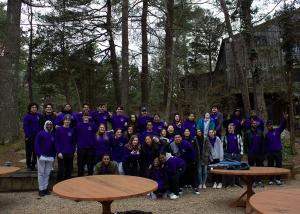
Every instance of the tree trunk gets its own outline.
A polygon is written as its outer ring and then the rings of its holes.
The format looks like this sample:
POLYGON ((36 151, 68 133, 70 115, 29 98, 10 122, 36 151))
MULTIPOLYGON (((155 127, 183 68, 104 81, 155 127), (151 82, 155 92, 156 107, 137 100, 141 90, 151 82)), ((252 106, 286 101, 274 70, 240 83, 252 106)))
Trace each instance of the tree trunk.
MULTIPOLYGON (((245 41, 248 57, 248 65, 251 65, 251 52, 255 51, 254 31, 252 22, 251 13, 251 6, 253 1, 251 0, 240 0, 241 4, 241 18, 242 34, 245 41)), ((261 117, 265 120, 269 119, 268 118, 264 96, 263 83, 263 76, 259 73, 261 72, 255 72, 255 76, 252 76, 252 80, 256 82, 252 86, 257 88, 253 88, 254 99, 256 103, 255 109, 260 117, 261 117)))
POLYGON ((21 10, 22 3, 21 0, 7 0, 7 12, 5 33, 4 44, 4 52, 3 56, 0 56, 0 142, 3 143, 9 142, 15 138, 19 135, 19 123, 17 99, 18 72, 20 52, 20 40, 21 32, 20 28, 21 10))
POLYGON ((128 107, 129 87, 129 52, 128 29, 128 11, 129 7, 128 0, 122 0, 122 79, 121 86, 122 84, 121 98, 121 102, 126 112, 128 111, 128 107))
POLYGON ((107 15, 106 19, 107 23, 107 31, 109 38, 109 45, 110 55, 110 59, 112 70, 112 77, 114 89, 115 100, 117 105, 120 105, 121 103, 121 97, 120 84, 119 69, 115 47, 113 32, 112 27, 112 20, 111 22, 112 16, 112 5, 111 0, 107 0, 107 15))
POLYGON ((226 27, 229 37, 232 38, 231 47, 232 52, 233 56, 233 60, 235 61, 235 66, 237 73, 237 74, 240 78, 240 88, 243 102, 245 114, 248 115, 249 115, 251 109, 249 95, 249 91, 247 77, 244 70, 241 68, 239 56, 237 53, 237 48, 233 39, 233 33, 229 15, 227 6, 226 5, 225 0, 220 0, 220 3, 224 14, 226 27))
MULTIPOLYGON (((27 73, 28 93, 30 102, 33 102, 33 96, 32 83, 33 65, 33 24, 33 15, 32 6, 30 5, 28 5, 29 19, 30 28, 29 31, 30 32, 29 39, 29 49, 28 56, 27 73)), ((31 0, 30 0, 30 4, 31 4, 31 0)))
POLYGON ((142 63, 141 82, 141 105, 144 106, 148 106, 149 102, 149 97, 148 78, 148 46, 147 27, 147 22, 148 4, 148 0, 143 0, 142 16, 141 21, 142 41, 142 63))
POLYGON ((166 15, 165 32, 166 33, 165 38, 165 60, 164 87, 164 101, 163 103, 165 107, 166 105, 165 113, 167 121, 168 120, 170 116, 171 106, 172 92, 173 68, 173 55, 174 43, 173 39, 174 33, 173 25, 174 21, 174 0, 166 0, 166 7, 167 11, 166 15))

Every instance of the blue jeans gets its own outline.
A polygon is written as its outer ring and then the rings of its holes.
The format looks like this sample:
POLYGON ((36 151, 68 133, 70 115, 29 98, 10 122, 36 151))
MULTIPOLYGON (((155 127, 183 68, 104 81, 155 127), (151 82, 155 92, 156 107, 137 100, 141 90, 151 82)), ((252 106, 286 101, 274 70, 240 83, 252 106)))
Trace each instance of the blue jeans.
POLYGON ((201 163, 198 167, 198 183, 199 185, 203 185, 206 184, 207 176, 207 165, 203 165, 201 163))

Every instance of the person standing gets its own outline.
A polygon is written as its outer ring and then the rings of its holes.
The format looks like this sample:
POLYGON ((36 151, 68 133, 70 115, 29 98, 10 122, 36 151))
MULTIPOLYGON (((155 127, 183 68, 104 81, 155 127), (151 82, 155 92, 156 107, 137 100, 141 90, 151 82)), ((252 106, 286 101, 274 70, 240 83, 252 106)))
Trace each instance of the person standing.
POLYGON ((189 129, 191 137, 194 138, 196 134, 196 129, 195 114, 193 113, 189 113, 188 117, 183 124, 182 129, 182 133, 185 129, 189 129))
MULTIPOLYGON (((274 167, 274 161, 276 167, 281 168, 282 166, 282 149, 281 134, 284 130, 286 127, 288 116, 288 114, 284 113, 283 115, 283 119, 279 127, 278 128, 274 128, 273 126, 273 122, 271 120, 267 121, 267 127, 268 131, 265 136, 265 144, 267 153, 268 167, 274 167)), ((272 177, 270 181, 269 182, 270 185, 274 184, 274 182, 278 185, 282 184, 280 177, 281 176, 276 176, 276 178, 272 177)))
POLYGON ((210 115, 211 114, 207 112, 206 114, 205 112, 204 118, 199 119, 197 123, 197 129, 201 130, 201 133, 205 136, 203 137, 207 137, 208 133, 208 131, 215 128, 215 124, 213 120, 211 119, 210 115))
POLYGON ((47 120, 44 125, 44 130, 40 131, 37 135, 35 141, 35 152, 37 156, 38 176, 39 196, 43 196, 51 194, 50 193, 48 189, 49 179, 49 178, 53 164, 56 153, 55 146, 55 138, 53 130, 53 125, 52 121, 48 120, 47 120))
POLYGON ((250 129, 252 129, 252 121, 254 120, 256 123, 257 128, 263 133, 265 128, 265 126, 264 122, 261 118, 257 116, 257 114, 255 110, 252 110, 250 114, 250 117, 249 117, 245 120, 244 125, 246 129, 246 131, 250 129))
POLYGON ((101 161, 104 154, 107 154, 111 156, 111 150, 112 138, 109 132, 106 131, 105 126, 104 124, 100 124, 98 130, 94 136, 94 162, 95 164, 101 161))
POLYGON ((104 124, 107 131, 107 126, 108 122, 110 119, 110 117, 105 104, 99 104, 98 107, 97 111, 92 112, 92 114, 91 115, 94 122, 97 128, 100 124, 104 124))
MULTIPOLYGON (((112 156, 111 154, 111 159, 117 163, 118 174, 123 175, 124 175, 123 165, 122 164, 124 157, 125 146, 131 138, 133 135, 128 139, 127 138, 127 137, 122 136, 122 130, 120 129, 116 129, 114 135, 112 138, 112 142, 111 144, 112 152, 111 150, 112 156)), ((127 132, 129 130, 128 128, 127 132)))
MULTIPOLYGON (((244 121, 241 114, 241 110, 238 108, 236 108, 232 115, 230 117, 230 123, 233 123, 235 128, 235 132, 240 135, 241 135, 242 129, 242 127, 244 123, 244 121)), ((228 127, 227 125, 226 129, 228 127)))
POLYGON ((58 182, 71 178, 71 175, 73 167, 73 161, 76 144, 74 129, 70 127, 70 126, 72 119, 71 115, 67 114, 64 117, 63 122, 63 126, 60 127, 56 129, 55 134, 55 146, 58 158, 58 163, 57 182, 58 182))
POLYGON ((38 105, 35 103, 30 103, 27 108, 28 112, 26 114, 23 119, 23 128, 25 136, 25 144, 26 160, 27 170, 35 171, 35 166, 37 161, 36 156, 34 149, 35 140, 36 136, 41 129, 41 122, 42 117, 40 113, 38 113, 38 105))
POLYGON ((125 109, 121 106, 117 106, 116 111, 116 113, 112 115, 111 119, 112 123, 112 128, 115 132, 117 129, 121 129, 123 133, 124 132, 126 131, 128 125, 129 119, 126 115, 123 114, 124 110, 125 109))
POLYGON ((68 103, 64 105, 61 112, 58 113, 55 121, 55 127, 57 128, 61 126, 63 126, 64 115, 65 116, 67 113, 71 118, 71 122, 70 127, 75 127, 75 122, 76 124, 75 117, 76 119, 76 114, 72 112, 72 106, 68 103))
POLYGON ((45 103, 44 114, 42 115, 41 122, 40 120, 41 127, 43 127, 46 121, 50 120, 54 126, 55 127, 56 114, 53 110, 53 105, 51 103, 47 103, 46 105, 45 103))
POLYGON ((174 115, 174 119, 172 124, 176 133, 180 133, 181 135, 182 131, 182 124, 183 126, 179 113, 175 113, 174 115))
POLYGON ((129 141, 125 146, 123 163, 122 163, 125 175, 138 176, 140 176, 141 156, 141 146, 139 142, 139 138, 135 135, 133 135, 129 141))
POLYGON ((215 124, 216 135, 220 138, 221 138, 222 133, 223 119, 223 115, 219 110, 217 105, 213 105, 212 107, 210 116, 213 120, 215 124))
POLYGON ((146 107, 142 107, 141 110, 141 112, 138 118, 138 127, 139 133, 144 133, 142 132, 146 131, 147 127, 147 122, 149 121, 153 122, 153 117, 150 115, 149 115, 146 107))

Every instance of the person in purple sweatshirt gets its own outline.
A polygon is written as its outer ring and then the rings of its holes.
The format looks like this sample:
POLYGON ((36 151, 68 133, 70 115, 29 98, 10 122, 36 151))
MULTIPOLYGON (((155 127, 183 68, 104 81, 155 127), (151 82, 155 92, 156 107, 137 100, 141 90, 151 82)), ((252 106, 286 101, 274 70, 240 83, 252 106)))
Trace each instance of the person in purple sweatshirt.
POLYGON ((58 182, 71 178, 71 175, 73 167, 73 161, 76 144, 75 134, 74 129, 70 127, 70 126, 72 119, 71 115, 67 114, 65 114, 63 122, 63 126, 60 127, 56 129, 55 134, 55 146, 58 158, 58 163, 57 182, 58 182))
MULTIPOLYGON (((248 153, 248 162, 250 166, 263 166, 265 152, 264 137, 263 132, 258 128, 256 120, 252 120, 251 123, 251 129, 248 129, 245 134, 244 139, 245 139, 245 143, 248 153)), ((262 187, 264 186, 261 180, 256 179, 256 183, 255 181, 253 185, 255 187, 258 185, 262 187)))
POLYGON ((76 123, 75 120, 76 115, 72 112, 72 106, 68 103, 64 105, 61 112, 57 114, 57 116, 55 122, 55 127, 57 128, 61 126, 63 126, 64 115, 65 116, 67 114, 71 116, 71 121, 72 119, 70 126, 70 127, 74 128, 76 123))
MULTIPOLYGON (((177 131, 175 134, 175 130, 173 125, 171 123, 169 126, 168 124, 167 131, 167 135, 165 136, 169 139, 169 143, 170 142, 174 141, 174 137, 176 133, 177 135, 177 131)), ((179 134, 181 134, 180 132, 179 134)))
POLYGON ((127 138, 123 136, 122 135, 122 131, 121 129, 117 129, 115 132, 113 138, 112 136, 112 141, 111 145, 112 149, 112 160, 116 162, 117 164, 118 174, 123 175, 124 175, 124 172, 122 164, 124 157, 124 153, 125 149, 124 147, 128 142, 130 139, 127 140, 127 138))
POLYGON ((159 132, 164 128, 166 128, 167 124, 167 123, 162 121, 160 115, 158 114, 154 114, 153 117, 153 131, 157 133, 161 133, 159 132))
POLYGON ((256 125, 258 129, 260 129, 261 132, 264 132, 265 126, 264 121, 259 117, 257 115, 255 110, 252 110, 250 114, 250 118, 249 116, 245 121, 244 124, 246 131, 252 128, 252 120, 255 120, 256 121, 256 125))
POLYGON ((98 106, 98 110, 93 112, 92 113, 91 115, 94 122, 97 128, 100 124, 104 124, 107 131, 107 124, 110 119, 110 116, 107 110, 106 109, 106 105, 104 104, 99 104, 98 106))
POLYGON ((28 111, 26 114, 23 119, 23 128, 25 136, 25 144, 26 160, 27 170, 30 170, 34 172, 37 159, 36 160, 36 155, 34 151, 35 138, 38 132, 42 129, 41 124, 40 122, 42 117, 40 113, 38 113, 38 105, 35 103, 30 103, 28 106, 28 111))
POLYGON ((128 128, 130 125, 133 129, 133 131, 135 134, 139 132, 138 125, 137 116, 135 114, 131 114, 130 117, 128 125, 128 128))
POLYGON ((220 111, 219 113, 219 109, 217 105, 213 105, 212 107, 210 116, 215 123, 216 136, 217 135, 220 139, 222 134, 223 119, 223 115, 220 111))
POLYGON ((170 148, 172 155, 173 155, 180 158, 184 160, 186 164, 186 169, 182 177, 182 185, 191 185, 195 194, 199 194, 196 179, 196 154, 195 150, 192 145, 192 144, 182 138, 180 134, 175 134, 174 141, 170 143, 170 148))
POLYGON ((140 176, 141 155, 141 146, 139 142, 139 138, 135 135, 133 135, 129 141, 125 146, 124 152, 124 156, 123 163, 122 163, 125 174, 126 175, 136 176, 140 176))
POLYGON ((181 135, 182 131, 182 125, 183 125, 181 120, 180 115, 179 113, 175 113, 174 115, 174 119, 172 124, 176 133, 180 133, 181 135))
POLYGON ((77 157, 78 175, 79 177, 84 175, 84 169, 85 165, 87 165, 88 171, 88 175, 92 175, 93 173, 94 161, 94 141, 96 129, 95 124, 91 122, 89 122, 89 117, 88 115, 84 115, 82 121, 77 123, 75 129, 76 138, 77 152, 77 157))
POLYGON ((39 196, 43 196, 51 194, 50 193, 48 189, 49 179, 49 178, 53 165, 54 159, 56 155, 55 144, 55 138, 53 130, 53 125, 52 121, 49 120, 45 122, 44 126, 44 130, 40 131, 36 136, 35 143, 35 152, 37 156, 38 174, 38 176, 39 196))
POLYGON ((147 171, 149 167, 153 162, 154 159, 159 156, 159 151, 157 145, 153 142, 153 138, 150 136, 146 136, 144 140, 144 142, 141 148, 141 167, 140 165, 141 171, 141 175, 142 177, 146 177, 147 175, 147 171))
POLYGON ((173 156, 169 153, 161 152, 159 158, 162 165, 163 170, 165 171, 168 177, 168 184, 170 193, 169 196, 172 200, 179 198, 180 188, 180 181, 186 167, 185 161, 177 157, 173 156))
POLYGON ((126 129, 128 125, 129 119, 126 115, 123 114, 124 108, 122 106, 117 106, 116 111, 116 112, 111 118, 112 125, 112 129, 115 131, 117 129, 121 129, 123 133, 126 129))
MULTIPOLYGON (((268 131, 265 136, 265 145, 267 154, 268 166, 269 167, 274 167, 274 163, 275 161, 275 166, 281 168, 282 166, 282 149, 281 134, 284 130, 285 129, 287 124, 288 115, 289 114, 285 113, 283 115, 283 119, 279 127, 278 128, 274 128, 273 126, 273 122, 269 120, 267 123, 267 127, 268 131)), ((278 185, 282 184, 280 177, 281 176, 276 176, 276 178, 272 177, 270 179, 269 183, 270 185, 274 184, 274 182, 278 185)))
POLYGON ((92 113, 91 113, 89 104, 87 103, 83 103, 82 106, 82 111, 76 114, 75 115, 75 119, 76 123, 82 122, 83 120, 83 116, 85 115, 86 117, 87 115, 90 122, 94 122, 92 117, 92 113))
POLYGON ((141 133, 139 137, 140 137, 140 140, 141 144, 144 144, 145 139, 147 136, 151 136, 151 137, 155 136, 159 136, 159 133, 155 132, 153 129, 153 122, 149 121, 147 123, 147 127, 145 131, 141 133))
POLYGON ((147 109, 146 107, 142 107, 141 110, 141 112, 138 118, 138 127, 139 133, 144 133, 142 132, 146 131, 147 122, 149 121, 153 122, 153 118, 152 116, 148 114, 147 109))
POLYGON ((241 110, 238 108, 236 108, 232 115, 230 117, 230 123, 233 123, 235 127, 235 132, 240 135, 241 135, 242 128, 244 123, 244 121, 241 114, 241 110))
POLYGON ((194 138, 196 134, 196 127, 195 114, 193 113, 189 113, 188 117, 185 122, 184 122, 182 127, 182 131, 186 129, 186 128, 190 130, 191 137, 194 138))
POLYGON ((43 127, 46 121, 50 120, 54 126, 55 127, 56 114, 53 109, 53 104, 49 103, 48 103, 44 105, 44 112, 40 121, 41 127, 43 127))
POLYGON ((95 164, 101 161, 104 154, 108 154, 111 155, 111 151, 112 137, 109 132, 106 131, 105 126, 104 124, 100 124, 97 132, 94 136, 94 144, 95 164))
MULTIPOLYGON (((236 132, 235 129, 235 124, 231 122, 228 126, 228 130, 223 138, 223 143, 224 151, 225 155, 224 156, 232 160, 241 161, 243 153, 243 143, 241 135, 236 132)), ((233 177, 229 176, 225 176, 225 188, 229 186, 229 185, 233 186, 236 185, 240 187, 242 187, 240 182, 240 178, 237 176, 233 177)))

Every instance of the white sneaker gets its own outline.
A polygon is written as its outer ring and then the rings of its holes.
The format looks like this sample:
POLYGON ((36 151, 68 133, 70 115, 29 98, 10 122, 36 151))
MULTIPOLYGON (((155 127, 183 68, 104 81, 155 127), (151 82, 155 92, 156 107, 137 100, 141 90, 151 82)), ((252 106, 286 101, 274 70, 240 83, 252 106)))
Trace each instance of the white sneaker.
POLYGON ((282 184, 281 180, 275 180, 276 185, 282 185, 282 184))
POLYGON ((222 183, 219 183, 216 188, 219 189, 223 188, 222 187, 222 183))
POLYGON ((201 183, 198 187, 200 189, 204 188, 203 187, 201 183))
POLYGON ((215 189, 217 188, 217 183, 216 182, 214 183, 212 188, 215 189))
POLYGON ((178 199, 180 197, 178 196, 173 193, 172 192, 169 196, 170 199, 173 200, 178 199))
POLYGON ((152 192, 150 194, 150 198, 154 200, 158 199, 157 198, 156 194, 152 192))
POLYGON ((202 186, 203 189, 206 189, 206 185, 204 183, 202 186))

